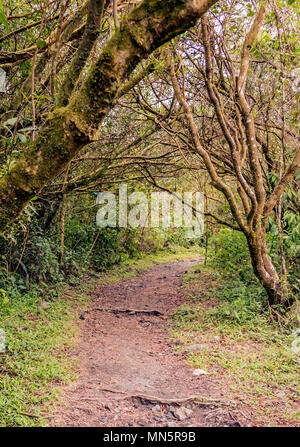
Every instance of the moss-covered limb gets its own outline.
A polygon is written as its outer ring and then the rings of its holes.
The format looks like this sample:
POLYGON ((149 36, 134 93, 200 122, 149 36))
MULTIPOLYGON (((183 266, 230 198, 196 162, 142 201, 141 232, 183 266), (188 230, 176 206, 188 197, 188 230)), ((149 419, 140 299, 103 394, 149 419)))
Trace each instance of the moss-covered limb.
POLYGON ((43 187, 61 171, 80 149, 94 137, 98 127, 108 112, 117 93, 118 88, 141 60, 149 56, 151 52, 164 43, 193 25, 201 14, 205 13, 216 0, 167 0, 163 2, 159 0, 144 0, 126 19, 109 42, 93 67, 90 74, 78 92, 72 96, 70 102, 67 107, 57 109, 49 115, 36 140, 30 149, 14 164, 10 170, 0 181, 0 231, 4 230, 8 224, 15 220, 32 197, 36 195, 43 187))
POLYGON ((116 100, 127 94, 129 91, 143 79, 152 73, 155 69, 156 63, 154 58, 149 61, 150 62, 137 73, 134 75, 118 89, 115 100, 116 100))
POLYGON ((198 18, 210 8, 218 0, 167 0, 163 2, 159 0, 144 0, 121 24, 119 28, 108 43, 97 61, 94 65, 87 79, 79 91, 69 104, 70 116, 83 133, 88 133, 92 139, 96 138, 98 125, 102 122, 116 95, 119 88, 141 60, 145 58, 158 47, 195 24, 198 18))
POLYGON ((100 27, 104 8, 105 0, 89 0, 88 15, 86 24, 83 36, 80 42, 79 47, 75 55, 65 76, 62 84, 58 93, 56 102, 58 106, 66 106, 81 72, 100 33, 100 27))

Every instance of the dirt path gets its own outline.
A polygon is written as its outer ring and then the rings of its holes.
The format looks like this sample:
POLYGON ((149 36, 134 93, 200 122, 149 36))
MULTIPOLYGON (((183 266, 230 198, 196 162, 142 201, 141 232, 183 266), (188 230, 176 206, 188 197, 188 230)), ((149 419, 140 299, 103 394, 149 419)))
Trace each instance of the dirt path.
POLYGON ((224 405, 225 399, 214 376, 205 375, 195 376, 192 369, 185 364, 182 358, 168 340, 166 316, 183 301, 180 289, 182 273, 200 260, 190 260, 157 265, 136 277, 104 286, 97 286, 94 291, 95 297, 89 311, 83 314, 81 340, 75 354, 80 360, 80 377, 76 382, 64 389, 63 403, 57 410, 55 416, 51 421, 52 426, 219 426, 232 426, 241 425, 236 420, 230 405, 224 405), (204 403, 197 403, 193 400, 185 400, 194 396, 204 397, 204 403))

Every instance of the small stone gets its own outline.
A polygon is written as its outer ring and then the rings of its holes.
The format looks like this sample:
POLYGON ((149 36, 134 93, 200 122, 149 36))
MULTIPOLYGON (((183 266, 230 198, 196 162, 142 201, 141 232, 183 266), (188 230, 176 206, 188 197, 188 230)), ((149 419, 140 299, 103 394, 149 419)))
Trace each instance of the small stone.
POLYGON ((147 424, 147 422, 143 420, 142 420, 138 422, 138 425, 142 426, 146 426, 147 424))
POLYGON ((176 424, 175 423, 170 421, 171 422, 169 422, 165 425, 168 427, 176 427, 176 424))
POLYGON ((104 417, 105 418, 101 418, 100 421, 101 423, 106 424, 108 421, 108 419, 104 417))
POLYGON ((214 339, 217 341, 221 340, 220 339, 220 337, 218 336, 214 336, 214 339))
POLYGON ((120 410, 117 406, 114 410, 115 413, 120 413, 120 410))
POLYGON ((193 375, 197 376, 201 375, 205 375, 210 374, 204 370, 200 369, 196 369, 193 371, 193 375))
POLYGON ((174 417, 180 421, 185 421, 183 420, 190 418, 193 413, 193 411, 192 410, 185 407, 181 407, 177 408, 174 408, 172 411, 174 417))
POLYGON ((45 310, 49 309, 51 305, 50 304, 50 303, 46 301, 42 301, 39 305, 40 308, 45 310))
POLYGON ((157 405, 153 406, 151 409, 153 413, 156 413, 160 411, 160 407, 157 403, 157 405))

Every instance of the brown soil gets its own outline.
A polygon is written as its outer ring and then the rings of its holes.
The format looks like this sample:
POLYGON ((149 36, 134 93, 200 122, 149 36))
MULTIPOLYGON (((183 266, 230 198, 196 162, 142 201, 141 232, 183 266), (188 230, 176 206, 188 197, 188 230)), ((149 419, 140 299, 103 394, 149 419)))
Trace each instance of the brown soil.
POLYGON ((193 368, 188 367, 182 357, 168 339, 168 325, 167 316, 171 314, 173 309, 184 302, 184 297, 180 291, 181 274, 200 260, 189 260, 157 265, 133 278, 106 285, 97 285, 93 293, 95 297, 89 310, 81 314, 81 337, 75 353, 79 360, 80 370, 79 379, 63 389, 62 404, 58 407, 50 423, 54 426, 227 426, 251 425, 247 419, 234 403, 226 401, 225 394, 217 378, 209 375, 193 376, 193 368), (173 410, 193 410, 191 414, 182 421, 173 415, 173 410), (196 396, 200 398, 201 402, 195 400, 196 396))

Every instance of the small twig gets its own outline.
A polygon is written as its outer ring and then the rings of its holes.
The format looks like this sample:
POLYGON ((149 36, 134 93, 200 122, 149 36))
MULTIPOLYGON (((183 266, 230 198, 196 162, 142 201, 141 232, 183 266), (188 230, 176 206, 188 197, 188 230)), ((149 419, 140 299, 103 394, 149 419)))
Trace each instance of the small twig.
POLYGON ((100 232, 99 230, 88 252, 86 256, 87 260, 88 259, 97 241, 100 234, 100 232))
POLYGON ((74 294, 70 291, 64 291, 63 294, 64 295, 72 296, 74 294))
POLYGON ((40 416, 33 414, 22 412, 18 412, 18 414, 34 418, 40 418, 40 416))
POLYGON ((26 234, 23 245, 22 251, 20 257, 18 261, 18 263, 14 271, 15 274, 17 272, 22 260, 26 246, 27 240, 29 235, 30 229, 30 227, 29 227, 26 234))
POLYGON ((274 320, 271 307, 269 301, 268 302, 268 306, 271 320, 274 325, 274 320))

